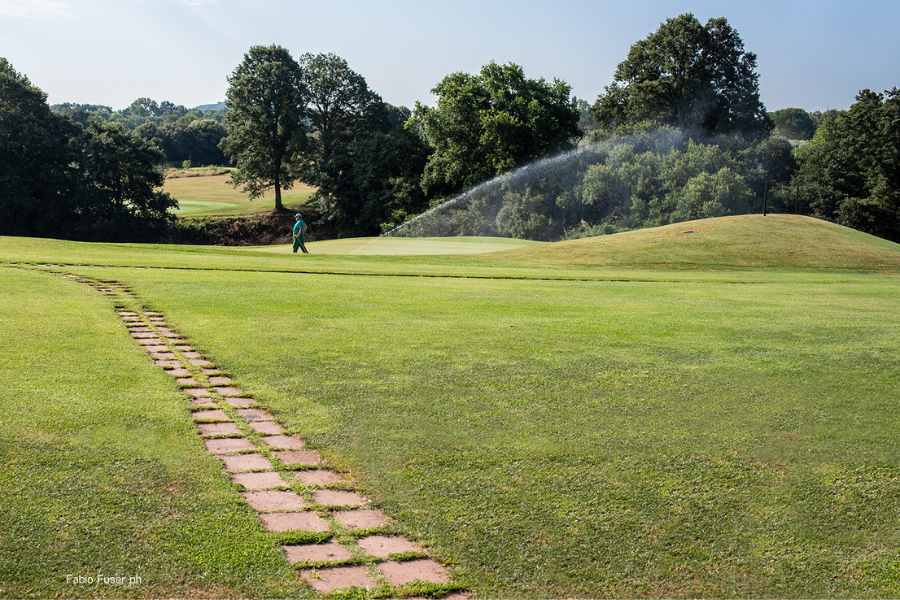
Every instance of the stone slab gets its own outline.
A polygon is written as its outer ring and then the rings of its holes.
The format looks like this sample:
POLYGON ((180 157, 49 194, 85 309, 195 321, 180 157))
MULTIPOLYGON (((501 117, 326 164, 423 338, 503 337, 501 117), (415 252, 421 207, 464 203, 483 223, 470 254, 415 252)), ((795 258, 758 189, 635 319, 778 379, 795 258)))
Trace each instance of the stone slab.
POLYGON ((372 529, 384 526, 389 522, 388 518, 381 510, 347 510, 333 512, 333 516, 340 524, 349 529, 372 529))
POLYGON ((199 422, 229 422, 230 418, 221 410, 202 410, 193 412, 192 415, 193 420, 199 422))
POLYGON ((353 588, 362 588, 369 589, 374 588, 376 584, 369 573, 368 568, 364 566, 346 566, 312 570, 301 570, 301 578, 318 592, 327 594, 339 590, 353 588))
POLYGON ((320 486, 346 482, 347 481, 343 476, 336 472, 322 469, 317 469, 313 470, 296 471, 293 478, 304 485, 311 486, 320 486))
POLYGON ((279 435, 271 435, 262 438, 262 441, 271 448, 279 450, 299 450, 304 448, 305 444, 303 440, 297 436, 279 435))
MULTIPOLYGON (((217 386, 212 388, 219 394, 226 397, 239 397, 244 395, 244 392, 240 388, 231 386, 217 386)), ((209 384, 213 385, 211 380, 209 384)))
POLYGON ((273 421, 274 419, 272 415, 266 411, 258 409, 241 409, 236 411, 240 417, 248 421, 273 421))
POLYGON ((224 422, 222 423, 202 423, 197 425, 199 431, 202 437, 209 437, 221 435, 241 435, 240 430, 235 423, 224 422))
POLYGON ((279 424, 272 421, 259 421, 257 422, 250 422, 249 425, 252 429, 258 433, 270 435, 275 435, 284 433, 284 429, 279 424))
POLYGON ((331 541, 326 543, 297 545, 284 545, 283 549, 288 562, 292 564, 305 563, 321 563, 348 560, 352 558, 352 554, 347 548, 336 542, 331 541))
POLYGON ((291 450, 289 451, 283 451, 275 452, 274 456, 283 463, 288 466, 296 466, 300 465, 309 466, 313 466, 321 464, 321 456, 316 450, 291 450))
POLYGON ((253 443, 243 438, 225 438, 223 439, 210 439, 205 442, 206 447, 209 452, 219 455, 236 453, 241 451, 254 449, 253 443))
POLYGON ((385 559, 395 554, 414 552, 424 552, 424 548, 402 536, 391 536, 373 535, 357 540, 358 545, 370 556, 381 559, 385 559))
POLYGON ((351 506, 355 507, 362 506, 368 503, 368 499, 356 492, 341 490, 322 489, 314 492, 313 495, 314 502, 321 505, 333 507, 342 506, 351 506))
POLYGON ((299 511, 305 509, 305 504, 302 498, 294 492, 288 491, 280 491, 268 490, 266 491, 259 491, 245 492, 243 495, 245 499, 252 508, 258 512, 262 513, 299 511))
POLYGON ((391 585, 399 586, 418 581, 433 583, 449 583, 449 574, 443 566, 431 559, 418 559, 404 562, 390 561, 379 564, 378 568, 391 585))
POLYGON ((277 472, 257 472, 255 473, 237 473, 232 475, 232 480, 250 491, 268 490, 286 486, 285 481, 281 478, 277 472))
POLYGON ((226 470, 232 473, 241 473, 245 472, 270 470, 273 468, 271 462, 263 456, 258 454, 242 454, 244 455, 224 456, 220 456, 224 463, 226 470))
POLYGON ((323 519, 313 512, 289 512, 285 513, 264 513, 259 515, 264 528, 268 531, 278 533, 296 531, 324 532, 329 530, 329 524, 323 519))

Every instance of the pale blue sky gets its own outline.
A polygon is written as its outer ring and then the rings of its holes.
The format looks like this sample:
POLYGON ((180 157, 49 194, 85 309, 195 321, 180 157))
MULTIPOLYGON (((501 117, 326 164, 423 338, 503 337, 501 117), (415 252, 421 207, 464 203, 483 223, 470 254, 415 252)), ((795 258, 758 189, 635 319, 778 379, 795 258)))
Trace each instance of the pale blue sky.
POLYGON ((444 74, 457 70, 474 71, 489 60, 520 62, 529 76, 558 77, 572 84, 575 94, 592 101, 609 80, 631 43, 651 32, 667 17, 691 11, 701 19, 725 15, 743 36, 746 47, 759 55, 762 97, 770 110, 793 105, 814 109, 847 106, 861 87, 880 89, 900 85, 900 0, 869 0, 862 2, 820 0, 729 2, 659 0, 603 1, 398 0, 391 2, 224 0, 0 0, 0 52, 49 94, 50 102, 74 101, 106 104, 118 109, 141 95, 191 106, 224 98, 227 76, 251 44, 279 42, 294 53, 330 51, 345 57, 389 103, 411 105, 415 100, 430 101, 429 91, 444 74))

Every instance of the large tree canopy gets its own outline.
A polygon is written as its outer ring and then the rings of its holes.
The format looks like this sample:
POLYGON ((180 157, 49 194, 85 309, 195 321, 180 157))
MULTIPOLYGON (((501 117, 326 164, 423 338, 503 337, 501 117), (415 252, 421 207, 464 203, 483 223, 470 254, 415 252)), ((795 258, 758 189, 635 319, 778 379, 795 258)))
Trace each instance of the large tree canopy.
POLYGON ((833 114, 822 121, 812 141, 798 150, 800 169, 787 192, 787 200, 795 211, 807 212, 900 242, 900 90, 894 88, 879 94, 867 89, 861 91, 853 105, 846 112, 833 114))
POLYGON ((305 141, 305 108, 307 100, 306 88, 299 65, 285 48, 274 46, 253 46, 229 78, 226 119, 227 136, 221 141, 224 151, 235 161, 237 168, 232 174, 232 183, 240 186, 254 198, 261 196, 268 188, 275 187, 275 210, 282 210, 281 189, 290 187, 297 175, 290 169, 290 161, 305 141))
POLYGON ((308 117, 310 125, 308 144, 297 156, 296 167, 300 177, 304 182, 318 187, 317 200, 325 215, 346 231, 365 233, 377 233, 380 224, 401 218, 424 207, 424 197, 418 183, 426 153, 424 146, 414 133, 404 128, 404 123, 410 114, 408 109, 390 106, 368 87, 366 80, 352 69, 344 59, 332 54, 305 54, 300 59, 304 85, 309 94, 308 117))
POLYGON ((657 31, 632 45, 627 57, 616 69, 614 80, 598 98, 594 106, 594 113, 599 123, 608 130, 627 130, 636 126, 669 125, 706 135, 723 135, 738 134, 752 140, 767 136, 772 127, 759 94, 756 54, 745 51, 740 35, 722 18, 713 18, 703 25, 690 13, 664 21, 657 31))
POLYGON ((429 158, 422 181, 425 190, 437 196, 458 191, 538 158, 571 148, 581 133, 578 127, 579 111, 569 85, 559 80, 528 79, 519 65, 489 63, 478 74, 454 73, 447 76, 431 91, 438 97, 435 108, 417 104, 412 121, 434 153, 429 158))

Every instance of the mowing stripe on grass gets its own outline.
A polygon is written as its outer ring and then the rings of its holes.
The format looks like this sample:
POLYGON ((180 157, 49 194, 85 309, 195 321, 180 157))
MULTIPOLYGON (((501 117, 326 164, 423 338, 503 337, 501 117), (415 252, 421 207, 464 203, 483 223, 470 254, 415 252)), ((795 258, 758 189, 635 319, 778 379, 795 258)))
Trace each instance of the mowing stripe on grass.
POLYGON ((287 433, 268 410, 258 405, 238 384, 168 325, 163 314, 145 308, 129 287, 116 281, 94 279, 58 270, 61 265, 38 265, 41 271, 57 274, 92 287, 115 302, 115 310, 130 336, 146 351, 150 359, 178 382, 187 399, 187 407, 208 451, 219 458, 248 505, 257 513, 261 526, 281 542, 286 560, 298 569, 299 576, 314 590, 326 594, 363 589, 382 597, 422 594, 454 600, 469 598, 460 585, 454 584, 447 568, 429 556, 427 549, 400 534, 398 524, 370 504, 369 499, 356 491, 354 482, 346 475, 327 468, 317 450, 307 448, 304 439, 287 433))

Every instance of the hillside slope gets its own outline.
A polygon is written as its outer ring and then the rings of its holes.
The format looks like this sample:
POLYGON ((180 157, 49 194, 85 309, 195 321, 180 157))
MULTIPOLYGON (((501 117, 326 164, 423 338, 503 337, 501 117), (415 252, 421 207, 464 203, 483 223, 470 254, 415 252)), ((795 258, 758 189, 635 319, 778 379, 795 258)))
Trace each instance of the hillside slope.
POLYGON ((839 269, 868 271, 900 271, 900 245, 859 231, 814 218, 794 215, 742 215, 690 221, 659 227, 543 245, 493 254, 493 258, 511 259, 538 265, 562 265, 608 267, 619 266, 685 269, 732 268, 839 269))

